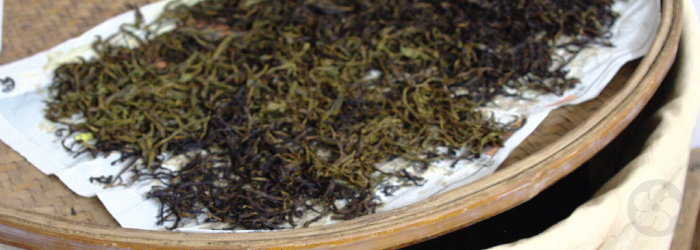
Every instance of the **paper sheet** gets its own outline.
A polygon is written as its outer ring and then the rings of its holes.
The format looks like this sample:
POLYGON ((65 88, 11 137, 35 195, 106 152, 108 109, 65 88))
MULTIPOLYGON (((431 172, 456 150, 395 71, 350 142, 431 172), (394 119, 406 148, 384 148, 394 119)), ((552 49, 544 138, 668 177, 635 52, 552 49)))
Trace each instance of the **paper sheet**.
MULTIPOLYGON (((124 164, 110 165, 119 155, 113 154, 108 158, 93 159, 86 155, 75 158, 65 151, 54 132, 58 126, 43 118, 44 100, 47 96, 46 89, 51 82, 51 69, 61 62, 73 60, 80 56, 88 58, 94 56, 89 46, 97 35, 104 37, 117 33, 121 24, 134 21, 134 11, 129 11, 99 25, 77 38, 69 40, 45 52, 0 67, 0 77, 10 76, 18 83, 11 93, 0 93, 0 129, 8 132, 0 133, 0 139, 18 152, 45 174, 54 174, 78 195, 89 197, 97 195, 108 210, 123 227, 143 229, 163 229, 163 226, 156 226, 156 214, 160 206, 155 200, 145 200, 146 195, 152 183, 140 182, 133 186, 105 189, 99 184, 89 182, 89 177, 118 174, 124 164)), ((389 197, 384 197, 384 205, 377 210, 383 211, 405 206, 469 183, 494 172, 507 157, 546 117, 549 111, 564 105, 579 103, 596 97, 622 65, 645 54, 649 49, 660 20, 660 5, 658 1, 633 0, 616 2, 612 8, 622 15, 612 28, 614 47, 599 48, 581 53, 572 64, 570 75, 581 79, 582 83, 560 96, 552 95, 538 96, 538 102, 501 99, 484 109, 496 113, 497 117, 528 116, 527 122, 506 140, 504 147, 491 149, 476 161, 462 161, 454 168, 449 168, 450 162, 440 162, 421 175, 429 180, 424 186, 401 189, 389 197)), ((166 2, 160 2, 144 6, 141 10, 147 22, 153 21, 159 14, 166 2)), ((211 232, 211 230, 199 230, 199 225, 183 229, 189 232, 211 232)), ((196 0, 186 1, 191 4, 196 0)))

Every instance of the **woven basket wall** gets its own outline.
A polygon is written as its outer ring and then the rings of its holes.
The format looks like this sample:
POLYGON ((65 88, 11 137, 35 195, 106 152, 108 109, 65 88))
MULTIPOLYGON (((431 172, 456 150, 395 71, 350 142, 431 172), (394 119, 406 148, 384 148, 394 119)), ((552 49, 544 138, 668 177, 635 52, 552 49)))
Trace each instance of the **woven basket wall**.
MULTIPOLYGON (((54 176, 45 176, 5 144, 0 141, 0 199, 2 204, 18 209, 8 209, 0 204, 0 242, 28 247, 47 248, 107 248, 112 246, 138 248, 184 248, 199 249, 264 248, 268 247, 295 248, 319 247, 391 248, 434 237, 480 221, 526 201, 582 164, 622 131, 652 95, 672 64, 680 35, 680 0, 663 0, 662 27, 647 58, 626 64, 598 98, 582 104, 557 109, 514 151, 496 173, 466 186, 404 209, 372 215, 326 227, 268 233, 232 234, 182 234, 121 229, 97 198, 84 198, 74 194, 54 176), (26 213, 22 210, 41 214, 26 213)), ((113 16, 129 10, 128 4, 141 6, 158 0, 5 0, 2 45, 0 64, 11 62, 48 49, 82 33, 113 16)))

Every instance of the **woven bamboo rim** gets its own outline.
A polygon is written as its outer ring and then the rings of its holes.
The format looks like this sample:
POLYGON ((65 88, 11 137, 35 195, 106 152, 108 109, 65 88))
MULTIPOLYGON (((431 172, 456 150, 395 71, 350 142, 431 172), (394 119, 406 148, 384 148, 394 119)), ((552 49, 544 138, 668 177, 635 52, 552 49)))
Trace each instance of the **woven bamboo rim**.
MULTIPOLYGON (((562 108, 552 112, 542 125, 514 152, 497 172, 478 181, 419 203, 395 210, 374 214, 328 226, 275 232, 234 234, 200 234, 137 230, 120 228, 96 199, 83 198, 73 194, 54 177, 43 175, 20 156, 5 145, 0 143, 0 197, 4 198, 0 204, 0 242, 27 248, 78 249, 105 249, 118 247, 136 249, 217 249, 250 248, 292 249, 303 248, 360 248, 365 249, 396 248, 441 235, 478 222, 526 201, 575 169, 606 145, 625 128, 640 111, 656 90, 674 61, 681 30, 682 0, 663 0, 661 26, 648 55, 641 60, 626 65, 598 98, 580 105, 562 108)), ((32 1, 6 1, 3 46, 0 63, 6 63, 47 49, 66 39, 76 36, 102 21, 127 9, 125 3, 145 4, 156 0, 101 0, 76 2, 71 0, 36 0, 32 1)))

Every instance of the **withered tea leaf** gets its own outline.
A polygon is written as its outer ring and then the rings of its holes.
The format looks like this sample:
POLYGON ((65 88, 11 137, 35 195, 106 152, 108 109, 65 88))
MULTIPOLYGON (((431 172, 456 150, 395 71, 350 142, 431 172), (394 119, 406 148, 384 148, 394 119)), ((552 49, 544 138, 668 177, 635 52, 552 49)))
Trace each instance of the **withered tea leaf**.
MULTIPOLYGON (((56 69, 45 116, 68 127, 62 137, 89 132, 95 139, 65 146, 77 154, 121 152, 123 160, 143 160, 143 166, 135 164, 131 168, 141 179, 154 178, 167 184, 153 189, 148 196, 161 201, 160 223, 171 221, 174 229, 182 219, 206 215, 209 221, 229 223, 231 228, 276 229, 288 224, 296 225, 305 214, 331 215, 336 219, 350 219, 373 212, 379 203, 375 195, 375 185, 386 176, 402 178, 405 185, 419 185, 424 181, 405 171, 378 174, 377 164, 398 157, 424 164, 443 159, 460 160, 478 156, 489 147, 500 145, 509 127, 483 115, 476 108, 511 89, 530 89, 559 94, 577 84, 577 79, 566 78, 565 60, 556 61, 553 51, 561 47, 574 54, 592 43, 602 43, 616 15, 610 10, 611 0, 434 1, 422 0, 322 0, 294 1, 272 0, 206 0, 194 6, 172 5, 154 25, 175 21, 177 28, 162 34, 150 33, 135 49, 112 45, 112 39, 98 40, 94 45, 98 58, 63 65, 56 69), (161 168, 163 153, 191 155, 180 171, 171 172, 161 168), (436 147, 446 147, 450 153, 465 148, 463 156, 453 153, 437 154, 436 147), (76 114, 85 119, 76 123, 65 122, 76 114)), ((92 178, 96 181, 114 183, 119 176, 92 178)), ((141 19, 124 31, 142 26, 141 19)), ((382 187, 387 194, 397 187, 382 187)))

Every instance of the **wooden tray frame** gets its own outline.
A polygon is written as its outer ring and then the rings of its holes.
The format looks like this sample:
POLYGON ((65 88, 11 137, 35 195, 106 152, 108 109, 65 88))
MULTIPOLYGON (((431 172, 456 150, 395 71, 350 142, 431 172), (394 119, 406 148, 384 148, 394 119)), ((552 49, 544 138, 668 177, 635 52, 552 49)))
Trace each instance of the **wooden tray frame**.
MULTIPOLYGON (((369 249, 396 248, 441 235, 475 223, 504 211, 528 200, 558 180, 574 170, 606 145, 628 125, 649 100, 667 73, 675 58, 681 31, 682 0, 663 0, 662 5, 662 22, 649 54, 639 62, 632 74, 622 76, 624 84, 596 104, 595 110, 560 136, 540 144, 532 154, 521 154, 508 161, 503 168, 493 174, 473 183, 431 198, 423 202, 387 212, 382 212, 328 226, 262 233, 216 234, 203 234, 134 230, 75 221, 68 218, 45 214, 0 203, 0 242, 28 248, 73 249, 106 249, 118 247, 137 249, 244 249, 354 248, 369 249)), ((551 115, 566 117, 578 115, 571 110, 565 110, 551 115)), ((537 129, 543 134, 547 130, 537 129)))

